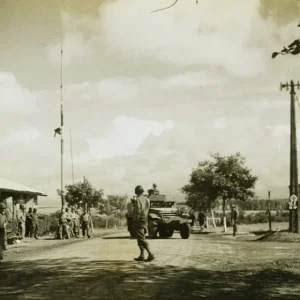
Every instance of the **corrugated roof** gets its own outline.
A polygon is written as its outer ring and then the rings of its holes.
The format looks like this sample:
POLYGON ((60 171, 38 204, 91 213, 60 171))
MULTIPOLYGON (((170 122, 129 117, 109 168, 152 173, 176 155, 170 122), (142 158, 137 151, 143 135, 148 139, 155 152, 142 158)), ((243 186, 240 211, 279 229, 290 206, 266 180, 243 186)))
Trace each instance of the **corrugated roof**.
POLYGON ((15 192, 27 194, 42 196, 47 196, 46 194, 42 192, 29 187, 15 182, 10 181, 4 178, 1 178, 0 176, 0 192, 2 191, 11 192, 15 192))

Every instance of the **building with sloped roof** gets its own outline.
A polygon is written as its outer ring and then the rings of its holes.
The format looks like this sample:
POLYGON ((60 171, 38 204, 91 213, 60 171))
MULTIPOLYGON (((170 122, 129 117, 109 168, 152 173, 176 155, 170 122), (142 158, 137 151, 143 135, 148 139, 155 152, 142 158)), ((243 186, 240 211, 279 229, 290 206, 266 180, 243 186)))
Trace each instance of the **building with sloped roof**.
POLYGON ((0 202, 4 202, 7 206, 8 204, 8 200, 11 199, 13 212, 15 215, 17 205, 17 210, 20 204, 26 204, 31 201, 33 202, 36 207, 38 204, 38 197, 41 196, 46 197, 47 195, 43 192, 32 188, 25 185, 8 180, 0 177, 0 202))

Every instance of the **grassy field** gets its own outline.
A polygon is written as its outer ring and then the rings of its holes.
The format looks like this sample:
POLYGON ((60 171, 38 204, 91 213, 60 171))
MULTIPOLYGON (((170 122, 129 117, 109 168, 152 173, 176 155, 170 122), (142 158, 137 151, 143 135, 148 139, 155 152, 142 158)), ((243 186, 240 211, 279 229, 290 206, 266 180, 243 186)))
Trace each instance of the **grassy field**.
MULTIPOLYGON (((258 223, 256 224, 244 224, 238 225, 238 233, 251 233, 268 231, 269 229, 269 224, 267 223, 258 223)), ((288 222, 273 222, 272 225, 272 231, 276 231, 276 230, 280 231, 289 229, 288 228, 288 222)), ((213 226, 209 226, 208 230, 211 231, 219 233, 223 231, 223 227, 218 225, 215 229, 213 226)), ((227 232, 232 232, 232 227, 227 227, 227 232)))

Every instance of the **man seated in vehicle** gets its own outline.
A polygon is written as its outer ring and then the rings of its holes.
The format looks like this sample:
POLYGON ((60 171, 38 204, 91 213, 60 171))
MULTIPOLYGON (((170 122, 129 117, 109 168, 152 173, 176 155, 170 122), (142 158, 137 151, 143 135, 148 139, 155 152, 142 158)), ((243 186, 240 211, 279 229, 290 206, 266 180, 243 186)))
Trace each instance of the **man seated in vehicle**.
POLYGON ((159 195, 159 189, 158 191, 157 186, 154 182, 153 187, 153 188, 148 190, 148 197, 150 197, 152 195, 159 195))

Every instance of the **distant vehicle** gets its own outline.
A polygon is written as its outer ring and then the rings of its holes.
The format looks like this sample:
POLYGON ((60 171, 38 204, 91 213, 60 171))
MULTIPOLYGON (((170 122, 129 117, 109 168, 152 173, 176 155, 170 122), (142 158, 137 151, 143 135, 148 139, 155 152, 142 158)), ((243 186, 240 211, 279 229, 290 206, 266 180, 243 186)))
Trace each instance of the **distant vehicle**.
MULTIPOLYGON (((171 200, 167 198, 170 198, 166 195, 160 195, 157 190, 149 190, 150 208, 148 218, 148 234, 149 238, 156 238, 159 234, 159 237, 164 238, 172 238, 174 231, 179 231, 182 239, 188 239, 191 233, 191 225, 192 221, 188 213, 183 212, 178 208, 176 207, 176 203, 173 199, 171 200)), ((133 239, 135 235, 132 225, 133 221, 132 216, 132 212, 129 207, 126 217, 127 217, 127 223, 128 231, 133 239)), ((132 204, 130 205, 132 210, 132 204)))

